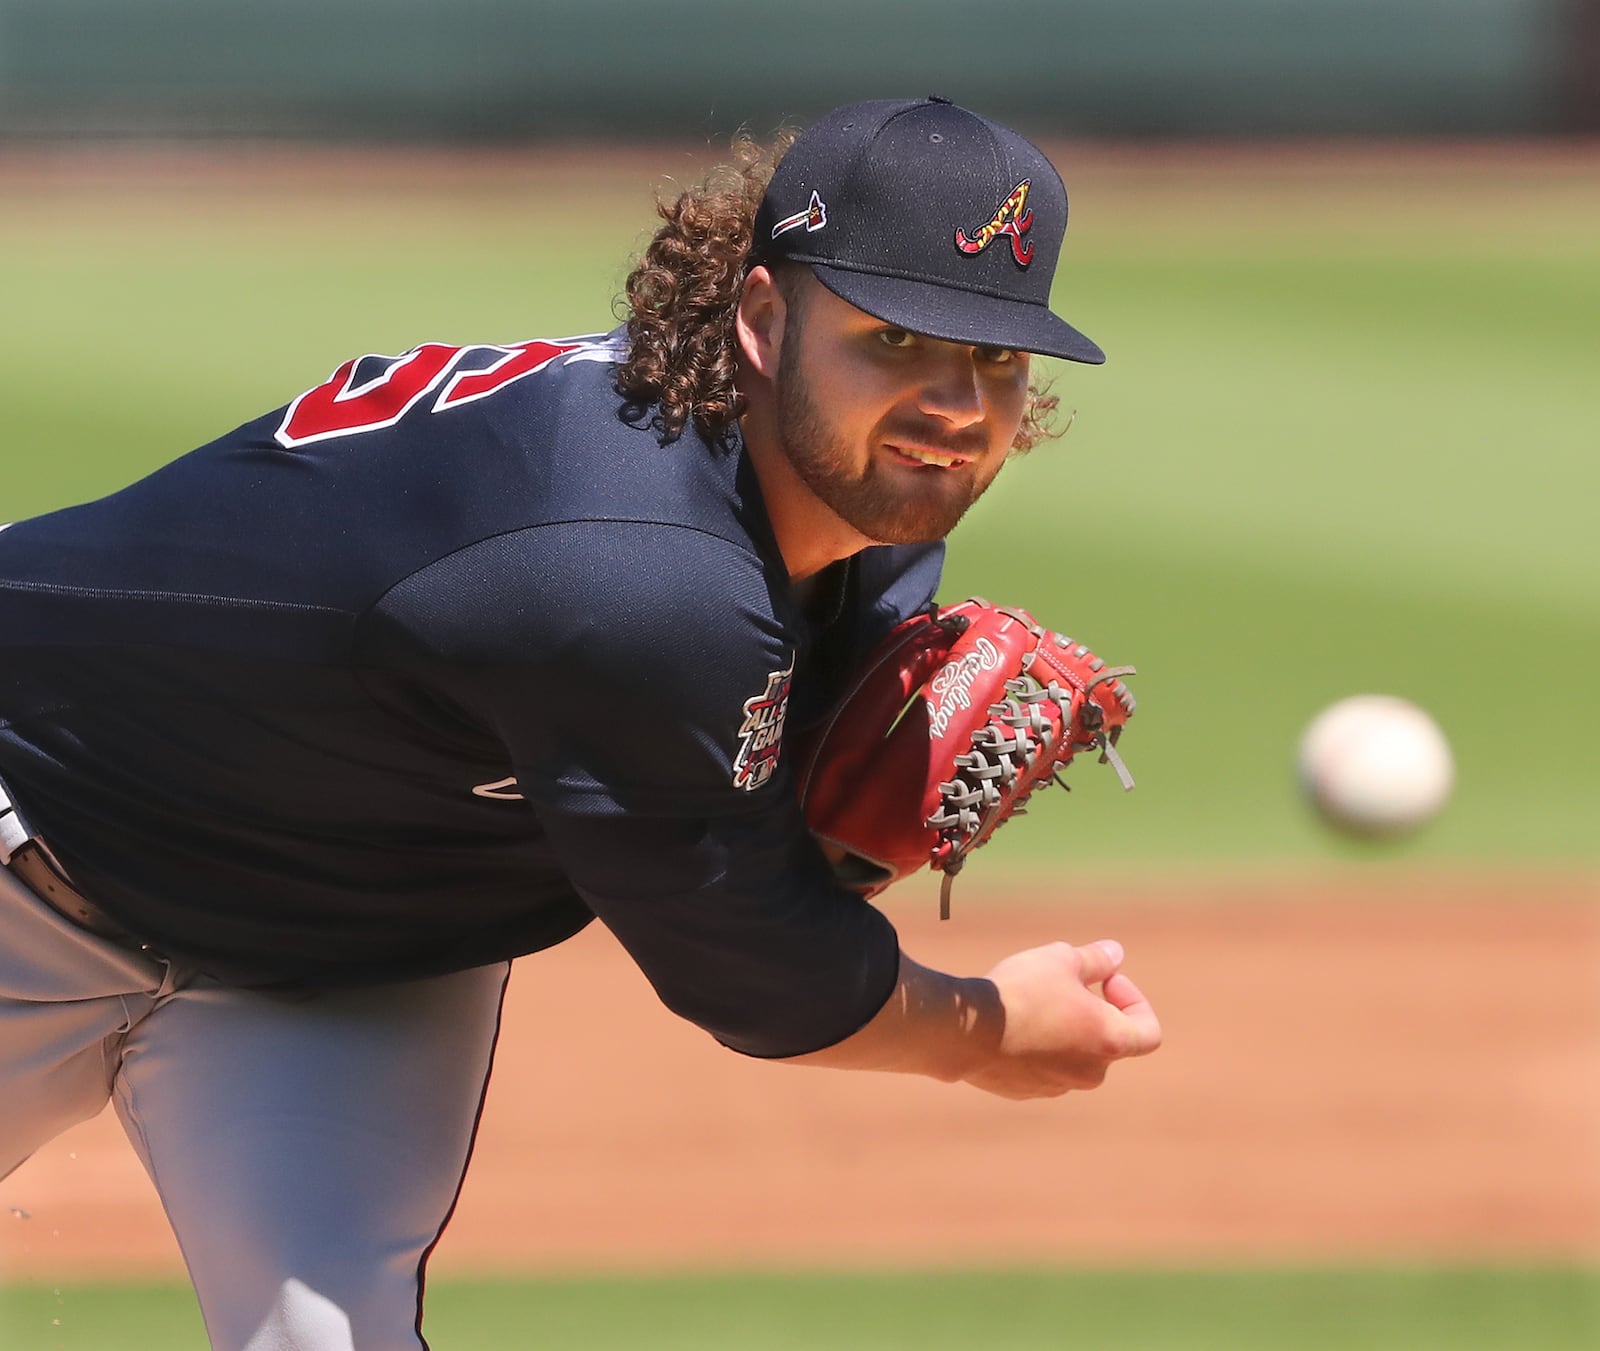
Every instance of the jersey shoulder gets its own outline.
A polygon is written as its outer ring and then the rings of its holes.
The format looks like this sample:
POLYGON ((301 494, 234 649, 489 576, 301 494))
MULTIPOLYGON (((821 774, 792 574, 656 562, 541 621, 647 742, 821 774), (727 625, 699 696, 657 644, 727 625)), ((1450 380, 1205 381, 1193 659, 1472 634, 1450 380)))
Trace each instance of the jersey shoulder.
POLYGON ((625 357, 625 334, 618 332, 503 344, 423 343, 398 356, 361 356, 342 363, 326 381, 104 498, 17 524, 0 541, 0 579, 150 596, 314 608, 358 616, 405 578, 495 536, 553 523, 601 520, 682 524, 743 543, 761 532, 764 513, 735 456, 692 433, 665 447, 615 387, 616 366, 625 357))

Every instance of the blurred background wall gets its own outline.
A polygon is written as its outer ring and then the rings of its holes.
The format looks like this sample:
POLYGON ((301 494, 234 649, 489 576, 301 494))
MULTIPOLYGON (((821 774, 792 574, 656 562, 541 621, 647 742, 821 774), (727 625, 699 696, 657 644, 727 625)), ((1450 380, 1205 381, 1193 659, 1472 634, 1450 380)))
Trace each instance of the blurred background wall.
POLYGON ((787 7, 754 0, 566 0, 0 0, 0 139, 282 137, 345 140, 503 140, 626 135, 723 139, 741 123, 763 133, 784 118, 804 121, 838 102, 868 95, 939 92, 1039 132, 1143 137, 1564 134, 1600 129, 1600 4, 1595 0, 1020 0, 822 0, 787 7))

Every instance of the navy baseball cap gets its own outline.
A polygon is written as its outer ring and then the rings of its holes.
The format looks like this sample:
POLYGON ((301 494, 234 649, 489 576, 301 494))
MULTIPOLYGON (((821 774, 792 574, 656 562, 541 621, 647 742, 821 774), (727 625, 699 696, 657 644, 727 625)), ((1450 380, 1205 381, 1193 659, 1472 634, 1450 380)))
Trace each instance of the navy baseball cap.
POLYGON ((801 133, 777 165, 755 219, 751 261, 757 265, 787 260, 806 263, 829 290, 867 314, 917 333, 953 342, 1012 348, 1095 365, 1106 360, 1099 346, 1050 310, 1050 293, 1067 219, 1067 197, 1062 180, 1042 151, 1013 131, 938 97, 860 102, 835 109, 801 133))

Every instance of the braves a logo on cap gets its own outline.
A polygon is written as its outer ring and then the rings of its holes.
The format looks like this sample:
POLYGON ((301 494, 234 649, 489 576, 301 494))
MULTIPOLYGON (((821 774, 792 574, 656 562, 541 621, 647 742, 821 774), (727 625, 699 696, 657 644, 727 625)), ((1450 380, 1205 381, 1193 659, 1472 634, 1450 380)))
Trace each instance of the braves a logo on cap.
POLYGON ((1023 238, 1032 226, 1032 211, 1026 206, 1031 180, 1023 179, 1013 189, 988 222, 976 230, 970 238, 960 227, 955 231, 955 244, 962 252, 970 255, 981 253, 998 235, 1009 236, 1013 256, 1018 266, 1026 268, 1033 258, 1033 243, 1023 238))
POLYGON ((772 229, 771 238, 775 239, 787 232, 803 226, 807 232, 814 232, 823 228, 827 222, 827 209, 818 192, 813 189, 807 209, 776 222, 772 229))
POLYGON ((777 768, 794 664, 793 657, 787 667, 768 676, 766 690, 743 703, 743 720, 739 732, 741 744, 734 763, 733 785, 746 791, 754 791, 769 781, 777 768))

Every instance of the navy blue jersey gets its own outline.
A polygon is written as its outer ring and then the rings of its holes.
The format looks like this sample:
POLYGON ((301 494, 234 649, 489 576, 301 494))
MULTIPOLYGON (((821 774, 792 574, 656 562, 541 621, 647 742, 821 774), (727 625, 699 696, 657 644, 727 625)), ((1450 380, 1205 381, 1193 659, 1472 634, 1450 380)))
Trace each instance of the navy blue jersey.
POLYGON ((869 1019, 893 986, 899 948, 887 919, 833 881, 801 820, 783 753, 785 729, 822 710, 855 660, 891 625, 930 601, 943 554, 939 546, 871 549, 832 569, 821 611, 798 609, 744 448, 688 434, 665 447, 614 391, 617 334, 510 346, 426 344, 402 356, 350 361, 325 384, 106 498, 0 529, 0 774, 84 893, 153 947, 241 984, 349 984, 446 972, 549 947, 598 916, 618 935, 668 1005, 743 1052, 782 1056, 832 1043, 869 1019))

